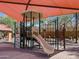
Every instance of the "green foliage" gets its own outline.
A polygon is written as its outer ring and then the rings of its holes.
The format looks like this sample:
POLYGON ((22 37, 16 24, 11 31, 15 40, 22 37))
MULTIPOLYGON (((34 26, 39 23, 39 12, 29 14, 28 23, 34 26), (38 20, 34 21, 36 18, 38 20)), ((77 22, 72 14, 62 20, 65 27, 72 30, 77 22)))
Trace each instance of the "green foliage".
POLYGON ((60 22, 60 24, 65 23, 65 24, 70 23, 71 23, 71 21, 73 17, 73 15, 71 13, 70 15, 66 15, 60 16, 59 24, 60 22))
POLYGON ((0 24, 4 24, 7 25, 12 28, 14 27, 14 23, 15 21, 11 18, 7 16, 1 16, 0 19, 0 24))

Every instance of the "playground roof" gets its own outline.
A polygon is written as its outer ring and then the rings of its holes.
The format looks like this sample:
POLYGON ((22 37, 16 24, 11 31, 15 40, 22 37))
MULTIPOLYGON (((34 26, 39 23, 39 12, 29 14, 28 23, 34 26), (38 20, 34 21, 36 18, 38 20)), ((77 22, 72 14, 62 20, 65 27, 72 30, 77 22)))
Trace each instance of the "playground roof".
POLYGON ((62 15, 67 14, 79 12, 79 0, 0 0, 0 11, 3 12, 12 17, 18 21, 21 21, 23 18, 21 13, 25 10, 30 10, 42 13, 43 15, 43 17, 54 16, 62 15))

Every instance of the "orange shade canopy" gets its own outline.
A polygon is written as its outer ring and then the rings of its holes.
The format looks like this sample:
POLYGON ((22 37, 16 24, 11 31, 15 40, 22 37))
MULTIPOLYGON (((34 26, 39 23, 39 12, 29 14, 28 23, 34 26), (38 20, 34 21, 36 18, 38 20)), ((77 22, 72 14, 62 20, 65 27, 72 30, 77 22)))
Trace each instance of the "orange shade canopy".
POLYGON ((79 0, 71 0, 73 1, 69 0, 0 0, 0 11, 5 13, 13 18, 17 21, 22 21, 23 19, 23 17, 21 13, 26 9, 27 6, 27 10, 30 10, 42 13, 43 15, 43 17, 54 16, 67 14, 79 12, 79 0))

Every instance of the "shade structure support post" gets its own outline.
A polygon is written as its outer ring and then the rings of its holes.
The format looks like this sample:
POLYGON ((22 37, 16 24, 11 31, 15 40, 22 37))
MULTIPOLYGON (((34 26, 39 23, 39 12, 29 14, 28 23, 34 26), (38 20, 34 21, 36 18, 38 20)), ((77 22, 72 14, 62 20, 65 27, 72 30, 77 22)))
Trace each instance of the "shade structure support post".
MULTIPOLYGON (((50 29, 53 31, 54 35, 54 38, 53 36, 51 37, 55 39, 53 40, 54 42, 54 46, 55 48, 56 40, 56 34, 55 36, 56 32, 55 33, 56 29, 56 21, 55 20, 53 21, 55 26, 54 25, 54 29, 50 29)), ((51 27, 53 25, 52 23, 51 27)))
POLYGON ((55 48, 56 46, 56 19, 55 21, 55 48))
POLYGON ((24 41, 26 41, 26 45, 24 46, 27 46, 27 17, 26 15, 25 22, 25 36, 26 40, 24 41))
POLYGON ((41 34, 41 17, 39 12, 39 34, 41 34))
POLYGON ((78 19, 77 12, 75 15, 76 22, 75 31, 76 36, 75 37, 76 41, 75 42, 76 44, 78 40, 77 35, 78 35, 77 32, 77 27, 78 23, 77 25, 78 19))
POLYGON ((14 37, 14 48, 16 48, 16 22, 14 22, 14 33, 13 31, 14 37))
POLYGON ((56 28, 57 26, 56 31, 57 29, 56 33, 57 31, 56 36, 57 46, 57 50, 59 50, 59 34, 58 23, 58 16, 56 22, 56 28))
POLYGON ((26 37, 25 32, 25 22, 26 16, 24 14, 23 25, 23 48, 25 48, 25 40, 26 38, 25 35, 26 37))
POLYGON ((21 27, 20 31, 21 29, 20 34, 21 34, 20 39, 20 48, 23 48, 24 43, 23 42, 24 38, 23 35, 24 37, 23 31, 24 33, 23 28, 23 22, 21 22, 21 27))
POLYGON ((34 16, 32 22, 34 27, 35 24, 34 23, 34 18, 35 20, 34 16))
POLYGON ((31 36, 30 36, 32 39, 32 25, 33 27, 32 19, 32 12, 30 12, 30 32, 31 36))
POLYGON ((21 47, 21 30, 22 32, 21 28, 22 24, 20 20, 20 49, 21 47))
POLYGON ((22 48, 22 39, 23 33, 22 35, 23 30, 22 29, 22 22, 20 22, 20 48, 22 48))
MULTIPOLYGON (((41 34, 41 16, 39 12, 39 34, 41 34)), ((39 44, 39 49, 40 47, 40 42, 39 44)))
POLYGON ((64 39, 63 41, 64 51, 66 47, 65 35, 65 22, 63 25, 63 39, 64 39))

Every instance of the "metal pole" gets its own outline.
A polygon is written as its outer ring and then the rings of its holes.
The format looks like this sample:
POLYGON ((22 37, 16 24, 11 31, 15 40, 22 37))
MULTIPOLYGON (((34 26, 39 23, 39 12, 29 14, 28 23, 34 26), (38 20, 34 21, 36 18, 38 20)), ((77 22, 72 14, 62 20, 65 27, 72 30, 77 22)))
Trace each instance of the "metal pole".
POLYGON ((34 25, 34 20, 35 18, 33 16, 33 27, 34 25))
POLYGON ((26 15, 25 22, 25 33, 26 45, 27 47, 27 17, 26 15))
POLYGON ((41 20, 40 18, 41 18, 40 13, 39 12, 39 34, 41 34, 41 22, 40 24, 41 20))
POLYGON ((14 35, 14 49, 16 46, 16 22, 14 22, 14 33, 13 31, 14 35))
POLYGON ((20 22, 20 48, 22 48, 22 43, 21 45, 22 41, 22 34, 23 36, 22 31, 22 22, 20 22))
POLYGON ((77 13, 75 14, 76 24, 76 28, 75 32, 76 36, 76 40, 75 43, 77 43, 78 38, 77 37, 78 33, 77 35, 77 24, 78 20, 77 13))
MULTIPOLYGON (((41 21, 41 17, 39 12, 39 34, 41 34, 41 22, 40 24, 41 21)), ((40 47, 40 42, 39 44, 39 49, 40 47)))
POLYGON ((25 48, 25 18, 26 18, 24 14, 23 23, 23 48, 25 48))
POLYGON ((21 47, 21 21, 20 23, 20 49, 21 47))
POLYGON ((55 22, 55 48, 56 46, 56 41, 57 43, 56 38, 56 19, 55 22))
POLYGON ((32 37, 32 24, 33 26, 32 21, 32 10, 30 13, 30 32, 31 36, 29 37, 32 37))
POLYGON ((58 25, 58 16, 56 21, 57 21, 56 23, 57 27, 56 31, 57 29, 56 37, 57 35, 57 40, 56 38, 57 42, 57 51, 59 48, 59 34, 58 25))
POLYGON ((63 39, 64 45, 63 43, 64 49, 65 51, 66 46, 65 45, 66 41, 65 43, 65 23, 62 25, 64 25, 63 30, 63 37, 64 41, 63 39))

